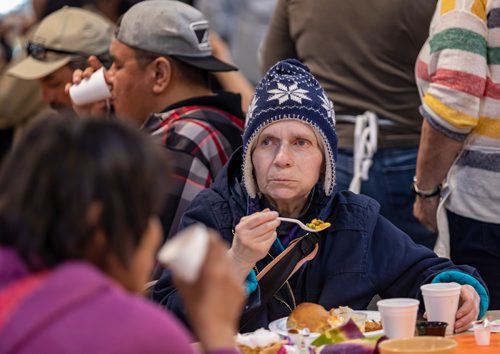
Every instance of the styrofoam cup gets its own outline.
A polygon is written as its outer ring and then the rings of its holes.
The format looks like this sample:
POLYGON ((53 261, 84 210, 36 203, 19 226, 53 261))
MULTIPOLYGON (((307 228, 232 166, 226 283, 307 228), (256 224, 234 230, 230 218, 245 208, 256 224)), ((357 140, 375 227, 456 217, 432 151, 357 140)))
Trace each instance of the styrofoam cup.
POLYGON ((476 343, 477 345, 484 346, 490 345, 490 341, 491 327, 487 324, 486 324, 482 321, 475 321, 474 323, 473 321, 473 326, 476 343))
POLYGON ((167 268, 171 269, 174 275, 186 282, 191 283, 197 280, 201 267, 207 254, 209 242, 209 235, 206 227, 202 224, 194 224, 177 234, 171 239, 164 244, 158 253, 157 258, 160 263, 167 268))
POLYGON ((77 85, 72 85, 69 90, 69 92, 71 99, 75 104, 80 106, 99 101, 106 99, 111 97, 111 93, 107 84, 105 80, 104 73, 104 68, 101 68, 96 71, 89 77, 83 80, 77 85))
POLYGON ((452 282, 453 283, 435 283, 422 285, 421 289, 428 321, 439 321, 448 323, 446 330, 446 335, 450 335, 454 333, 454 328, 456 313, 458 309, 461 286, 460 284, 452 282))
POLYGON ((385 299, 377 302, 377 306, 380 313, 385 335, 391 339, 413 337, 415 334, 415 329, 419 300, 408 298, 394 298, 390 299, 385 299))

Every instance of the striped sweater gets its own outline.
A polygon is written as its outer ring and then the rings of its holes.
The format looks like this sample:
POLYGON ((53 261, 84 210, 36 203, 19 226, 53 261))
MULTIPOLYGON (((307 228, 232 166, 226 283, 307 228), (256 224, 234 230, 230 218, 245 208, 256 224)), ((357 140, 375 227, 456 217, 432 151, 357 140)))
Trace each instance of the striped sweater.
POLYGON ((500 223, 500 48, 500 0, 440 0, 431 23, 429 38, 421 51, 416 64, 416 77, 422 99, 421 113, 429 124, 451 138, 464 141, 464 148, 448 173, 447 179, 451 192, 447 208, 453 212, 466 217, 490 223, 500 223))

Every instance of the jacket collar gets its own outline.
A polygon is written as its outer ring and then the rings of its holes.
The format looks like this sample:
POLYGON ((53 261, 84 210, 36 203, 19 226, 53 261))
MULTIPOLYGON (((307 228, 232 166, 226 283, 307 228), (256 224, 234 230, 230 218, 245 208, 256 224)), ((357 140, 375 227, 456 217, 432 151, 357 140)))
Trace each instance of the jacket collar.
POLYGON ((233 93, 221 91, 209 96, 204 96, 194 97, 177 102, 166 107, 162 112, 162 113, 166 112, 186 106, 210 106, 227 112, 235 116, 240 117, 244 117, 241 107, 241 95, 233 93))

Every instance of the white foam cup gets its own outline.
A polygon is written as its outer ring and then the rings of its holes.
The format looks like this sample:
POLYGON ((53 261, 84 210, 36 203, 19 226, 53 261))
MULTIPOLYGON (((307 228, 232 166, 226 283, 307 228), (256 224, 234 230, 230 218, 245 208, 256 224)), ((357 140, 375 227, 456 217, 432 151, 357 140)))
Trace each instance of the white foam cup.
POLYGON ((456 313, 458 309, 461 288, 460 284, 452 282, 453 283, 435 283, 422 285, 421 289, 428 321, 436 321, 449 323, 446 329, 446 335, 453 335, 456 313))
POLYGON ((206 227, 202 224, 194 224, 174 236, 164 244, 158 253, 157 258, 160 263, 167 268, 171 269, 174 275, 186 282, 191 283, 197 279, 202 265, 207 253, 209 242, 209 235, 206 227))
POLYGON ((487 324, 489 323, 485 323, 482 321, 475 321, 474 323, 473 321, 473 326, 476 343, 478 345, 483 346, 490 345, 490 341, 491 327, 487 324))
POLYGON ((413 337, 415 334, 415 330, 417 314, 419 304, 419 300, 408 298, 394 298, 390 299, 385 299, 377 302, 377 306, 380 313, 385 335, 391 339, 413 337))
POLYGON ((105 80, 104 73, 104 68, 101 68, 96 71, 89 77, 83 80, 77 85, 72 85, 69 90, 70 97, 74 104, 79 105, 79 106, 103 100, 111 97, 111 93, 107 84, 105 80))

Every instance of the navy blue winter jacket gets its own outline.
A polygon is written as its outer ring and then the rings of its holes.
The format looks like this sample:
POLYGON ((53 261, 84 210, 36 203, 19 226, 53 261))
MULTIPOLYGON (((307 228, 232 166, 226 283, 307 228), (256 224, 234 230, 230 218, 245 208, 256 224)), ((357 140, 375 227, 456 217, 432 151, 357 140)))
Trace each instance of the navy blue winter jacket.
MULTIPOLYGON (((305 221, 311 220, 311 215, 326 214, 333 225, 322 233, 317 256, 302 266, 266 305, 261 303, 259 287, 249 296, 245 311, 261 307, 255 316, 239 330, 245 332, 268 326, 269 322, 288 315, 297 303, 306 302, 319 303, 328 309, 340 306, 348 306, 354 309, 364 309, 377 293, 383 298, 404 297, 421 298, 420 285, 431 282, 440 271, 457 270, 473 275, 486 288, 477 271, 470 266, 456 266, 448 259, 438 257, 426 247, 416 244, 404 233, 379 214, 379 204, 371 198, 344 191, 327 197, 318 193, 309 206, 310 211, 304 216, 305 221)), ((241 182, 241 150, 235 152, 228 164, 219 174, 212 187, 199 193, 184 215, 180 229, 198 221, 218 231, 230 246, 234 229, 241 217, 253 212, 241 182)), ((183 306, 179 296, 172 284, 169 272, 165 271, 153 292, 153 298, 165 306, 186 323, 183 306)), ((262 269, 271 261, 272 251, 270 255, 256 264, 257 271, 262 269)))

